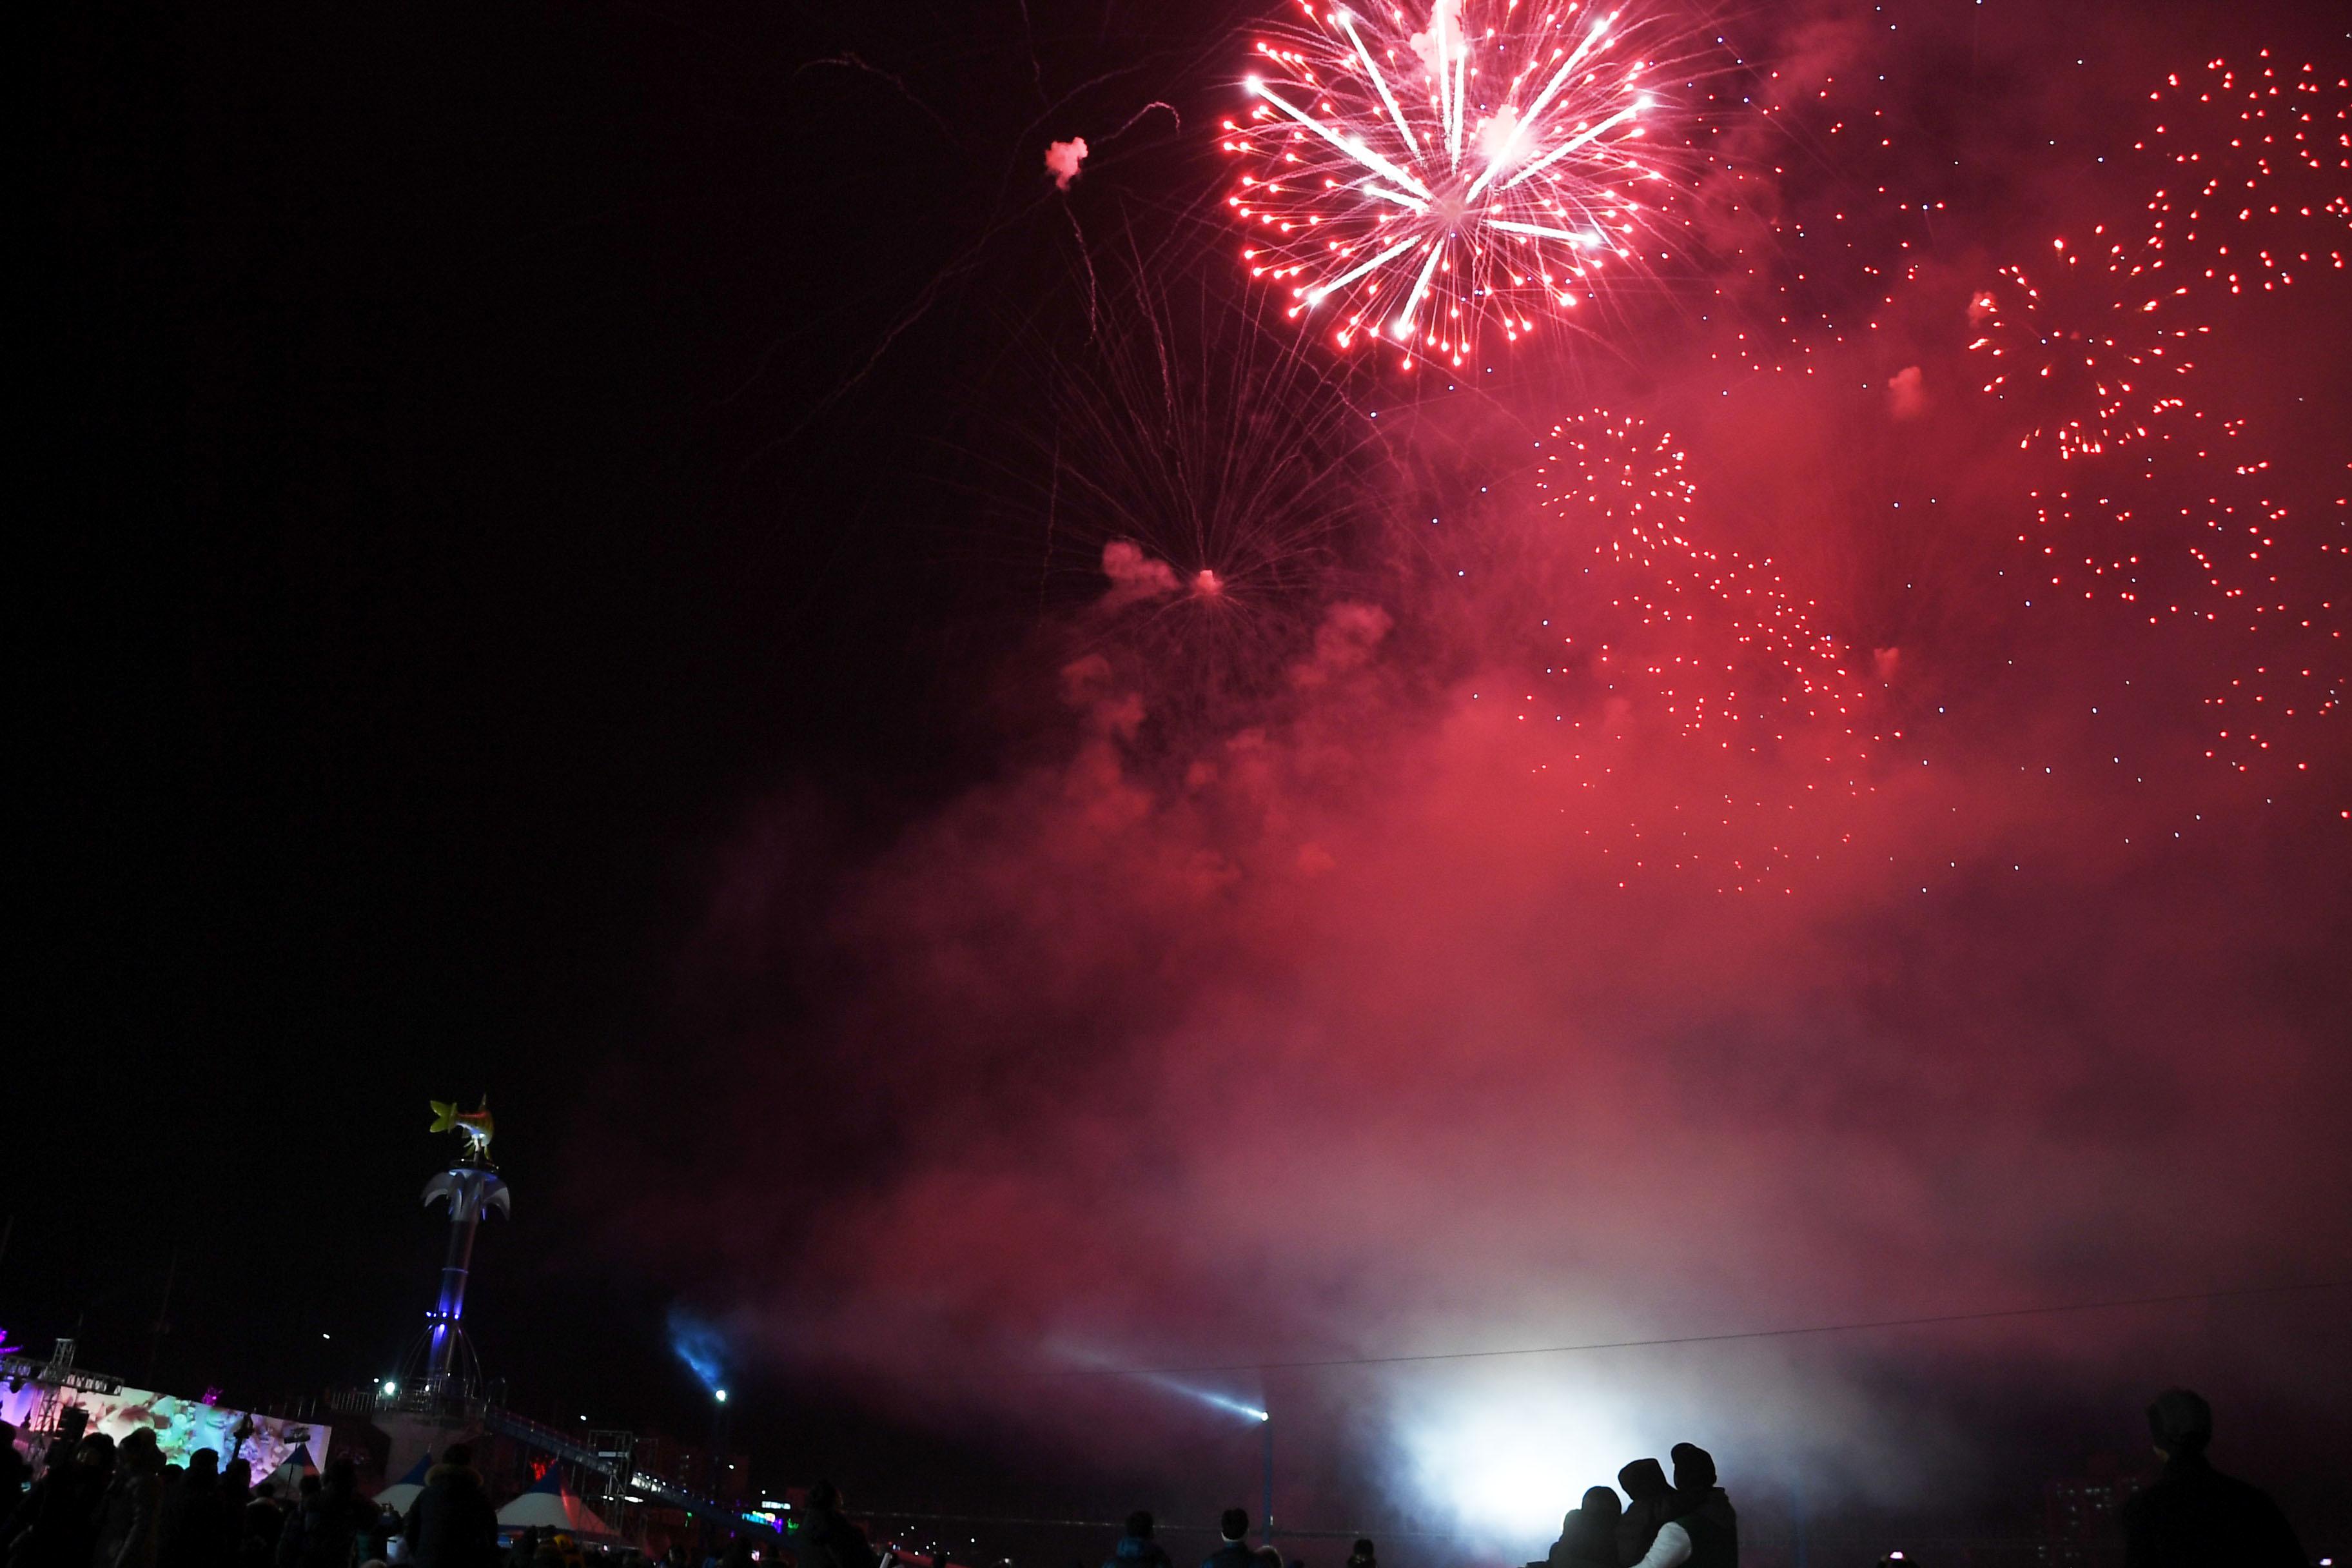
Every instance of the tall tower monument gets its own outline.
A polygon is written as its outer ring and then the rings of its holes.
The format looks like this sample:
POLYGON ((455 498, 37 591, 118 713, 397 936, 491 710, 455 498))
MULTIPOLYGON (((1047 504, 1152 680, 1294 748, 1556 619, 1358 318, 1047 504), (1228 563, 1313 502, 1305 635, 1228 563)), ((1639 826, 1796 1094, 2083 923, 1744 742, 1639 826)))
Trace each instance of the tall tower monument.
POLYGON ((434 1405, 473 1402, 483 1393, 479 1364, 466 1336, 462 1322, 476 1230, 487 1211, 494 1209, 511 1217, 509 1189, 488 1153, 494 1126, 485 1097, 478 1111, 459 1112, 454 1102, 430 1102, 435 1116, 429 1132, 455 1131, 460 1142, 457 1159, 425 1184, 424 1204, 446 1203, 450 1229, 436 1302, 428 1315, 427 1330, 404 1373, 411 1388, 434 1405))

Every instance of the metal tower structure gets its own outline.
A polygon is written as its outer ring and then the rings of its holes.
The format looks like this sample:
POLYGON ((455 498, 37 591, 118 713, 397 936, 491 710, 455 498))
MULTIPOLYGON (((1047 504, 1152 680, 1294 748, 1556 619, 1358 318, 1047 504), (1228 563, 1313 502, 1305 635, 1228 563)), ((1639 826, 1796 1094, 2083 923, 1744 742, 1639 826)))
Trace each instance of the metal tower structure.
POLYGON ((493 1210, 511 1217, 509 1188, 488 1152, 493 1128, 486 1097, 477 1112, 460 1113, 453 1103, 431 1102, 436 1116, 429 1131, 457 1131, 461 1143, 457 1159, 426 1183, 422 1198, 426 1206, 446 1202, 450 1227, 436 1302, 427 1315, 427 1327, 402 1369, 402 1403, 441 1407, 475 1405, 484 1394, 479 1363, 466 1335, 462 1322, 476 1231, 487 1212, 493 1210))

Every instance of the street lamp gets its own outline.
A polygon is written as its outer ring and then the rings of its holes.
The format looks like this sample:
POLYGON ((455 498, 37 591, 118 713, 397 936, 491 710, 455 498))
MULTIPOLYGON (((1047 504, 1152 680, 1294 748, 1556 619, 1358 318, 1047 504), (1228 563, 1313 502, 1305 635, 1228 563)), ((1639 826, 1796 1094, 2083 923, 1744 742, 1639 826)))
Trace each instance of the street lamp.
POLYGON ((1270 1541, 1273 1535, 1273 1439, 1270 1411, 1213 1390, 1198 1387, 1166 1374, 1148 1372, 1137 1374, 1150 1384, 1199 1401, 1211 1406, 1260 1424, 1263 1429, 1264 1506, 1265 1534, 1270 1541))
POLYGON ((729 1468, 727 1454, 729 1436, 728 1390, 723 1386, 713 1386, 712 1393, 714 1403, 714 1426, 709 1481, 711 1493, 722 1501, 730 1500, 724 1481, 729 1468))
POLYGON ((1270 1412, 1261 1411, 1256 1414, 1262 1428, 1263 1441, 1263 1539, 1270 1544, 1275 1537, 1274 1498, 1274 1443, 1270 1412))

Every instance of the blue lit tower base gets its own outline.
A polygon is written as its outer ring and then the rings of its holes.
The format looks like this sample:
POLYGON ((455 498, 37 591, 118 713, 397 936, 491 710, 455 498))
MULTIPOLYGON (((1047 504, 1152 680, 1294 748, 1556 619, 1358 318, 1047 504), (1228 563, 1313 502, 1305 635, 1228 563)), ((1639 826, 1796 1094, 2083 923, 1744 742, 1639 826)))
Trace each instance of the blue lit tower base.
POLYGON ((451 1227, 436 1306, 427 1313, 427 1328, 403 1366, 399 1403, 409 1408, 445 1409, 476 1405, 485 1393, 479 1365, 462 1324, 475 1233, 486 1212, 492 1209, 511 1217, 509 1188, 488 1155, 490 1124, 486 1102, 481 1111, 461 1115, 437 1103, 435 1131, 455 1128, 466 1145, 459 1160, 427 1182, 422 1198, 427 1206, 446 1201, 451 1227))

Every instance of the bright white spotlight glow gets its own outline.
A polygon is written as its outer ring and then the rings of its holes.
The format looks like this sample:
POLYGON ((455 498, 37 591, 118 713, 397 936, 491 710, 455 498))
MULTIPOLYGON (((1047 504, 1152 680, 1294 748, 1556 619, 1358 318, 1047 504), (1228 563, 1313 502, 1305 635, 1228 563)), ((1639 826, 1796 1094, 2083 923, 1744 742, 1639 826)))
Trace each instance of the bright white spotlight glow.
POLYGON ((713 1390, 715 1399, 718 1403, 724 1404, 728 1399, 728 1391, 723 1387, 719 1387, 713 1390))
POLYGON ((1415 1491, 1456 1514, 1460 1527, 1475 1540, 1534 1554, 1557 1535, 1565 1511, 1577 1506, 1587 1486, 1612 1484, 1618 1469, 1633 1458, 1666 1447, 1626 1420, 1602 1390, 1548 1383, 1538 1386, 1467 1388, 1435 1404, 1423 1397, 1398 1407, 1392 1418, 1415 1491))
POLYGON ((389 1396, 397 1395, 397 1384, 394 1380, 387 1379, 382 1384, 382 1391, 384 1395, 389 1396))
MULTIPOLYGON (((1129 1373, 1135 1380, 1246 1419, 1263 1423, 1271 1419, 1266 1409, 1239 1398, 1207 1388, 1201 1387, 1164 1373, 1137 1372, 1129 1373)), ((1109 1369, 1118 1367, 1119 1361, 1097 1350, 1064 1343, 1048 1346, 1054 1353, 1081 1365, 1109 1369)))
POLYGON ((1163 1374, 1147 1374, 1145 1380, 1170 1392, 1181 1394, 1246 1419, 1261 1422, 1270 1420, 1269 1412, 1250 1404, 1213 1391, 1197 1387, 1163 1374))

